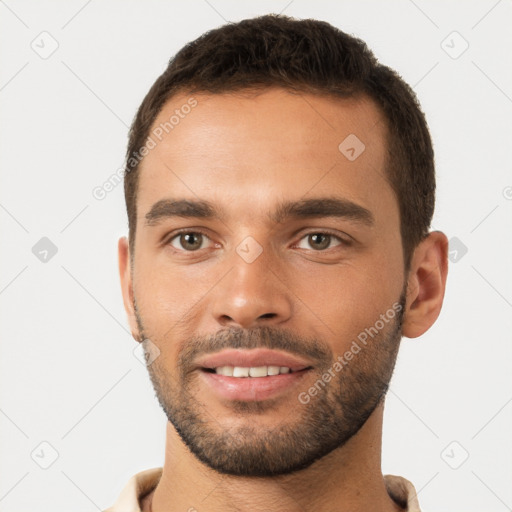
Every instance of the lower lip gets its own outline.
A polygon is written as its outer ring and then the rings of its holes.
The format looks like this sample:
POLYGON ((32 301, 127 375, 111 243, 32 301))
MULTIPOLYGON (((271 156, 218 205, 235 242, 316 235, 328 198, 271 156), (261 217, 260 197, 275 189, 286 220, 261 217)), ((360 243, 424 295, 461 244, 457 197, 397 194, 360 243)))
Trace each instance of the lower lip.
POLYGON ((230 400, 255 401, 260 401, 270 398, 291 388, 301 381, 310 369, 305 369, 300 371, 272 376, 262 377, 231 377, 208 372, 203 370, 200 372, 208 387, 221 397, 230 400))

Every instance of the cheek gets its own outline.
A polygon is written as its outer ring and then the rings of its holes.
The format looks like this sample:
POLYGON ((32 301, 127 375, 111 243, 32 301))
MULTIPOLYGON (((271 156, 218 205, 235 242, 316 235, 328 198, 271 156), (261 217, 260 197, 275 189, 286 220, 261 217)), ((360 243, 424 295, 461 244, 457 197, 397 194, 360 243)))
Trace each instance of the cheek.
POLYGON ((190 325, 198 325, 197 318, 204 310, 208 295, 208 291, 212 289, 219 278, 211 265, 171 266, 164 256, 158 256, 139 260, 139 266, 134 277, 134 287, 137 304, 146 332, 151 332, 153 336, 170 340, 174 339, 181 340, 189 337, 193 334, 190 329, 190 325))
POLYGON ((323 337, 330 342, 331 348, 336 352, 344 352, 362 331, 370 327, 398 301, 402 287, 401 275, 394 267, 383 260, 377 263, 373 257, 363 263, 361 259, 358 263, 334 266, 320 266, 314 271, 295 273, 293 290, 301 300, 297 303, 301 315, 305 316, 299 321, 310 334, 323 337))

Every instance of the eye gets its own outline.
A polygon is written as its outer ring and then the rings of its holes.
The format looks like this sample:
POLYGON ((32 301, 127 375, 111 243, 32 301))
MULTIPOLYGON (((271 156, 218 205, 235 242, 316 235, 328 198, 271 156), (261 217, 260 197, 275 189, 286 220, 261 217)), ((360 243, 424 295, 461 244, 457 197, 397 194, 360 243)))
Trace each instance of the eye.
POLYGON ((205 248, 205 242, 210 239, 203 233, 191 231, 188 231, 179 233, 171 238, 167 243, 173 247, 178 250, 184 250, 188 252, 192 252, 201 249, 205 248))
POLYGON ((342 245, 349 245, 349 242, 346 241, 335 235, 329 233, 323 232, 313 232, 315 233, 310 233, 303 237, 301 241, 305 240, 309 247, 304 247, 299 244, 298 247, 304 249, 309 249, 313 248, 313 250, 318 251, 323 251, 326 249, 333 247, 331 243, 334 239, 339 242, 335 246, 342 245))

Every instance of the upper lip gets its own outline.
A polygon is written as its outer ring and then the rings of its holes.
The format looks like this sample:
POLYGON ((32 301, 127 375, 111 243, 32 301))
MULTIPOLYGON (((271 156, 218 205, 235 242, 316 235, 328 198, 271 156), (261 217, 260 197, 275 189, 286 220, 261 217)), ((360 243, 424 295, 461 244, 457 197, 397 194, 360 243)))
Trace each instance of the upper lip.
POLYGON ((267 349, 245 349, 241 350, 229 349, 217 353, 201 357, 196 360, 197 366, 201 368, 208 368, 212 369, 224 366, 243 367, 276 366, 287 367, 294 371, 299 371, 303 369, 311 367, 309 362, 294 355, 284 352, 267 349))

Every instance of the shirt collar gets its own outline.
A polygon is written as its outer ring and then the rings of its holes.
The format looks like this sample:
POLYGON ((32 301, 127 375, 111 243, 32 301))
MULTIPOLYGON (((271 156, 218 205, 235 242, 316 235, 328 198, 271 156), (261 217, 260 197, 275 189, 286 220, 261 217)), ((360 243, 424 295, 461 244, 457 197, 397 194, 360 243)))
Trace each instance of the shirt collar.
MULTIPOLYGON (((131 477, 124 488, 113 506, 103 512, 141 512, 141 499, 156 487, 161 477, 163 470, 162 466, 142 471, 131 477)), ((384 480, 387 491, 391 498, 398 504, 403 507, 406 512, 421 512, 419 505, 416 491, 412 483, 406 479, 402 477, 394 475, 384 475, 384 480)))

